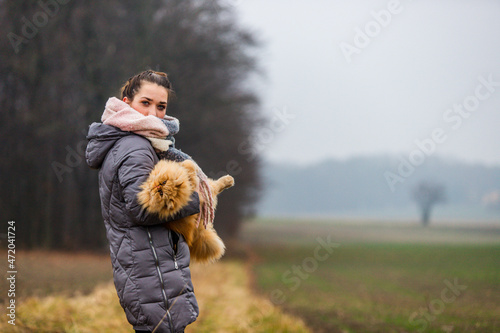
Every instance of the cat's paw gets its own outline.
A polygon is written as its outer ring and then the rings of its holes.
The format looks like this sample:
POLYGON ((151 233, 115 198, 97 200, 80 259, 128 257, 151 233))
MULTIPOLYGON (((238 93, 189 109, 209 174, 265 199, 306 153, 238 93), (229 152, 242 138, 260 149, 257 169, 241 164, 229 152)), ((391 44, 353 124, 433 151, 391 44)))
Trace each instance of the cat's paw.
POLYGON ((233 177, 229 175, 227 175, 222 177, 218 180, 223 184, 223 189, 226 189, 231 187, 234 186, 235 182, 233 177))

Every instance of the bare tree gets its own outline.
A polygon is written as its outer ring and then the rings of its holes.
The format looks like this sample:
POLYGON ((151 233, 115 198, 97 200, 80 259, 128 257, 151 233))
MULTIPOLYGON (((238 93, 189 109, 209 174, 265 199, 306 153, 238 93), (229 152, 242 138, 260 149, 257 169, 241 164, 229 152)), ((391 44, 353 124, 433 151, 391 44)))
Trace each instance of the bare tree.
POLYGON ((429 223, 431 212, 434 206, 440 203, 444 203, 446 201, 445 188, 442 184, 439 184, 431 182, 426 182, 421 182, 413 189, 412 194, 414 200, 415 200, 421 211, 421 221, 423 226, 427 226, 429 223))

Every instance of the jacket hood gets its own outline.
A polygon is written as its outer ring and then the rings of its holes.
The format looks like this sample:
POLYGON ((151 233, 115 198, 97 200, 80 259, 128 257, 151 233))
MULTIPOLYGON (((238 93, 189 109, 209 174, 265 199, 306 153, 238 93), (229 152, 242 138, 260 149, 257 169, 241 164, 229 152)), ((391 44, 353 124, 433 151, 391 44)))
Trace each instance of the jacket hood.
POLYGON ((87 137, 88 142, 86 150, 86 162, 91 168, 98 169, 100 168, 107 154, 117 141, 125 136, 132 135, 133 133, 121 130, 113 126, 95 122, 90 125, 87 137))

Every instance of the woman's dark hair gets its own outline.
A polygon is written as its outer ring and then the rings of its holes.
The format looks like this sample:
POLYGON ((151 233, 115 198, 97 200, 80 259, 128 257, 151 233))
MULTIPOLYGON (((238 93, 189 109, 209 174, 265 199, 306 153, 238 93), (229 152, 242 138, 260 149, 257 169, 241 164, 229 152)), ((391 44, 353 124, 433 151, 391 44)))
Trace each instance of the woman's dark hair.
POLYGON ((121 100, 125 97, 130 98, 128 99, 133 100, 136 94, 141 87, 143 81, 154 83, 165 88, 168 92, 168 99, 170 100, 174 92, 171 84, 166 73, 151 70, 147 70, 129 78, 126 83, 122 86, 121 91, 121 100))

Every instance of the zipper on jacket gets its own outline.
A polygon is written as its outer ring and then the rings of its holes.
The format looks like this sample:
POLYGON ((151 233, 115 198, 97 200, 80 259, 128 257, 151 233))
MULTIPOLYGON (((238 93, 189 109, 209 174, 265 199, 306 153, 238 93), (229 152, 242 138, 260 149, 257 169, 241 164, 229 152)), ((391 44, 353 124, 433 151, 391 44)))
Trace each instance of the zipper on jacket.
MULTIPOLYGON (((174 329, 173 322, 171 316, 170 311, 169 313, 168 301, 164 287, 164 283, 162 275, 159 266, 159 261, 152 241, 152 237, 148 227, 147 230, 150 246, 151 247, 155 262, 155 264, 158 275, 161 285, 161 290, 166 310, 169 323, 170 329, 173 333, 174 329)), ((175 262, 176 267, 177 267, 177 263, 175 262)))
POLYGON ((174 264, 176 271, 179 267, 178 268, 177 257, 177 244, 176 242, 173 246, 174 254, 174 264))

